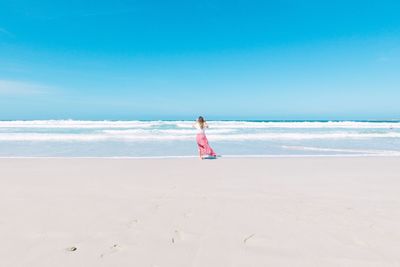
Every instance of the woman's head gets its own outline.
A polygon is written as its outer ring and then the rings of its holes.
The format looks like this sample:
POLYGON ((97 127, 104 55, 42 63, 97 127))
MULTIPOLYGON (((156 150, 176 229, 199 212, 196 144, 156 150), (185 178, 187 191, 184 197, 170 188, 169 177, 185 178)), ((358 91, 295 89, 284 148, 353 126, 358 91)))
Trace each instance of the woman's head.
POLYGON ((205 127, 204 126, 205 121, 203 117, 201 116, 199 116, 198 120, 197 120, 201 128, 205 127))

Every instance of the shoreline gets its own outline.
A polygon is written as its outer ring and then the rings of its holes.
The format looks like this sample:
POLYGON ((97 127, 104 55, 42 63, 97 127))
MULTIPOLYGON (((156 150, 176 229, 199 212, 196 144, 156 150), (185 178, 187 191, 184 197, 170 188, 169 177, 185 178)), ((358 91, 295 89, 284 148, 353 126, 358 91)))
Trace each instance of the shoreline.
MULTIPOLYGON (((223 155, 217 158, 211 160, 230 159, 258 159, 289 158, 400 158, 400 155, 386 154, 379 155, 375 154, 357 154, 345 155, 341 154, 335 155, 330 155, 316 154, 314 155, 223 155)), ((0 159, 116 159, 114 160, 123 159, 132 159, 136 160, 145 159, 151 160, 152 159, 198 159, 200 156, 136 156, 103 156, 105 157, 97 156, 64 156, 60 157, 54 156, 18 156, 12 157, 4 156, 0 156, 0 159)))

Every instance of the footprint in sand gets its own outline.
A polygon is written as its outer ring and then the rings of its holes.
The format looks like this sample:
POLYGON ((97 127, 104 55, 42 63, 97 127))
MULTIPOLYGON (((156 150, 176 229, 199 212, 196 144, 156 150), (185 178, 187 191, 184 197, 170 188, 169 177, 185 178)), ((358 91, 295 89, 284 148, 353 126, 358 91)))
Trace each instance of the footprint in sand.
POLYGON ((118 244, 114 244, 114 245, 110 247, 109 251, 103 253, 99 256, 102 258, 106 255, 109 255, 115 253, 119 250, 120 246, 118 244))
POLYGON ((186 218, 190 217, 194 214, 193 213, 192 211, 188 211, 186 212, 182 215, 186 218))
POLYGON ((242 241, 245 247, 252 247, 254 248, 259 247, 265 247, 265 246, 267 243, 267 241, 265 237, 257 236, 254 232, 254 234, 249 235, 245 237, 242 241))
POLYGON ((179 230, 175 230, 171 239, 171 241, 173 244, 177 242, 185 240, 184 239, 184 234, 183 232, 179 230))
POLYGON ((75 247, 70 247, 66 248, 67 251, 71 251, 72 252, 77 250, 77 248, 75 247))
POLYGON ((138 219, 134 219, 128 222, 128 228, 131 228, 139 223, 139 220, 138 219))
POLYGON ((244 238, 243 243, 245 244, 256 235, 254 234, 252 234, 244 238))

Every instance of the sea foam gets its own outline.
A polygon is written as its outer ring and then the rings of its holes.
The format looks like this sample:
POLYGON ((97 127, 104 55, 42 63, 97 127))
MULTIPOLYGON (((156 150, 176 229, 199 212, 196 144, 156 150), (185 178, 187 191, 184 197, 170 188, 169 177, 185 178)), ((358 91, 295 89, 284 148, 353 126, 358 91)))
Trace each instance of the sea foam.
MULTIPOLYGON (((197 153, 196 142, 197 130, 193 128, 193 121, 88 121, 66 120, 38 120, 34 121, 0 121, 0 156, 29 156, 33 155, 92 156, 102 155, 107 156, 189 156, 197 153)), ((235 155, 308 155, 312 152, 317 152, 323 155, 337 154, 342 155, 365 153, 363 154, 394 155, 400 151, 400 122, 396 121, 371 122, 367 121, 215 121, 208 121, 210 128, 206 130, 207 136, 211 144, 217 149, 220 154, 235 155), (289 150, 288 147, 297 147, 289 150)))

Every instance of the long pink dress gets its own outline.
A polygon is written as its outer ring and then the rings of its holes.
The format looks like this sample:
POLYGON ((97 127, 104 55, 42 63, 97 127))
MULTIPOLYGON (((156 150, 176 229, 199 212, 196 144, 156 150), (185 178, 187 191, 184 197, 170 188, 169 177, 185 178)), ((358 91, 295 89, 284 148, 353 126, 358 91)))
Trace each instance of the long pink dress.
POLYGON ((205 134, 204 129, 199 129, 198 127, 199 131, 196 137, 196 139, 200 154, 201 157, 206 156, 211 156, 216 157, 216 153, 214 151, 210 146, 208 142, 208 140, 205 134))

